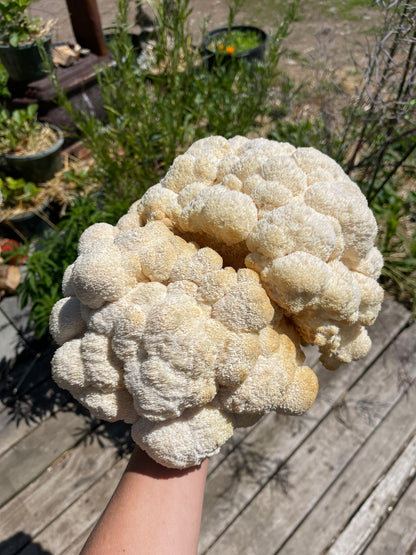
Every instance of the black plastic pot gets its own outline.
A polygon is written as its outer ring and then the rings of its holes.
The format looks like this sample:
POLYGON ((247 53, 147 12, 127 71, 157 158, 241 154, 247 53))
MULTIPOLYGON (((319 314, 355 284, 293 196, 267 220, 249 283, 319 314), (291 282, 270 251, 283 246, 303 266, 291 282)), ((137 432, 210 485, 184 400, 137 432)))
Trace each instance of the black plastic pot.
POLYGON ((29 211, 18 216, 10 217, 12 218, 0 220, 0 233, 7 237, 19 240, 26 240, 36 235, 39 236, 44 234, 51 226, 49 216, 49 206, 50 202, 48 199, 43 205, 36 209, 29 211))
MULTIPOLYGON (((38 80, 44 78, 48 73, 45 67, 37 41, 24 44, 15 47, 3 44, 0 44, 0 60, 6 69, 12 81, 21 82, 29 82, 38 80)), ((49 58, 51 57, 51 36, 49 35, 39 39, 43 45, 49 58)))
POLYGON ((9 172, 19 177, 23 177, 25 180, 40 183, 52 179, 62 166, 61 154, 61 150, 64 140, 63 134, 59 128, 53 125, 49 124, 50 127, 55 130, 58 136, 56 143, 46 150, 36 154, 19 156, 11 154, 4 154, 4 158, 6 163, 6 167, 9 172))
POLYGON ((237 25, 230 28, 224 27, 215 29, 210 32, 204 37, 201 48, 201 52, 205 63, 207 63, 210 68, 215 64, 226 64, 236 59, 253 60, 263 60, 267 41, 267 34, 262 29, 252 26, 237 25), (239 31, 256 32, 259 38, 259 42, 258 46, 246 51, 235 54, 229 54, 222 52, 218 53, 208 49, 207 46, 211 41, 221 35, 225 34, 229 31, 239 31))

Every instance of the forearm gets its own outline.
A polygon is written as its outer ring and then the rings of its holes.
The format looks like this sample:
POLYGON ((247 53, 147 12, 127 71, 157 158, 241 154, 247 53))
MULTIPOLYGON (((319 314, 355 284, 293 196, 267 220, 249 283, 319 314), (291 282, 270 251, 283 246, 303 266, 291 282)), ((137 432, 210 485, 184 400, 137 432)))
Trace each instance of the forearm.
POLYGON ((197 550, 208 461, 204 461, 201 466, 183 470, 167 469, 151 459, 142 451, 136 448, 133 453, 126 470, 110 502, 82 551, 82 555, 114 555, 118 553, 141 555, 194 555, 197 550))

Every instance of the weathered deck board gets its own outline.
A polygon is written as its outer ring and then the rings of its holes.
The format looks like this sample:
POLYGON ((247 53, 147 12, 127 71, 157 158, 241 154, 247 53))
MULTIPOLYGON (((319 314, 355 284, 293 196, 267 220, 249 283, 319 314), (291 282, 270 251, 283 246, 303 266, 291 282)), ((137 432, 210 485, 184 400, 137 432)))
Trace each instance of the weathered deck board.
POLYGON ((28 326, 29 317, 30 313, 30 306, 26 306, 23 310, 20 305, 20 300, 18 296, 14 295, 14 296, 5 297, 1 300, 0 305, 1 311, 7 315, 7 319, 13 323, 13 326, 24 334, 25 337, 32 338, 33 336, 33 332, 28 326))
POLYGON ((0 456, 25 437, 34 431, 35 428, 54 414, 63 409, 69 399, 69 393, 66 397, 62 389, 59 396, 59 404, 54 399, 56 396, 56 390, 48 379, 32 390, 31 398, 37 398, 40 400, 27 410, 32 409, 25 419, 23 416, 16 416, 11 408, 5 410, 0 412, 0 456))
POLYGON ((393 553, 405 553, 409 555, 416 553, 416 477, 415 477, 394 509, 366 551, 366 555, 390 555, 393 553))
MULTIPOLYGON (((411 381, 416 375, 416 368, 413 361, 416 351, 416 327, 412 326, 404 331, 391 346, 369 369, 344 398, 349 414, 350 422, 354 422, 354 427, 346 426, 338 416, 337 411, 332 411, 308 437, 292 456, 279 473, 270 476, 269 480, 244 511, 240 513, 230 526, 209 551, 210 554, 228 554, 275 553, 314 506, 321 496, 342 471, 363 443, 404 393, 397 386, 397 370, 399 366, 411 381), (370 419, 362 419, 361 399, 366 399, 370 408, 372 402, 376 409, 372 413, 370 419)), ((277 447, 275 456, 279 453, 277 447)), ((223 515, 216 515, 221 519, 223 515)))
POLYGON ((1 340, 0 347, 0 364, 5 365, 15 360, 18 354, 26 347, 26 343, 16 328, 10 324, 10 322, 7 318, 4 313, 0 311, 0 334, 1 340))
POLYGON ((0 509, 0 539, 12 538, 5 546, 3 555, 15 553, 25 545, 23 536, 13 538, 16 531, 22 531, 29 537, 34 538, 59 515, 69 507, 109 469, 117 462, 116 450, 109 440, 103 439, 100 446, 97 441, 85 444, 81 443, 66 453, 50 467, 45 470, 38 478, 30 483, 26 488, 0 509))
MULTIPOLYGON (((84 537, 85 533, 91 530, 106 506, 111 497, 116 486, 122 475, 127 464, 126 460, 122 459, 112 467, 64 512, 38 535, 34 539, 35 542, 41 544, 42 548, 50 551, 55 555, 60 555, 65 549, 71 545, 75 537, 84 537)), ((20 553, 22 555, 30 555, 34 553, 30 545, 20 553)))
POLYGON ((85 544, 88 538, 94 527, 93 525, 82 534, 63 551, 61 555, 79 555, 81 550, 85 544))
POLYGON ((0 459, 0 473, 2 486, 0 492, 0 507, 39 475, 65 451, 76 444, 88 430, 83 416, 72 412, 60 412, 45 421, 21 441, 11 447, 0 459), (73 433, 78 429, 79 435, 73 433))
POLYGON ((200 553, 206 551, 277 470, 305 439, 323 417, 328 413, 339 398, 361 375, 365 370, 402 328, 408 320, 409 314, 396 304, 388 302, 383 306, 383 314, 372 329, 373 348, 364 361, 358 361, 347 368, 341 368, 336 375, 324 370, 319 373, 320 392, 314 406, 302 417, 288 417, 271 414, 265 417, 252 431, 243 442, 208 479, 205 498, 199 549, 200 553))
POLYGON ((409 419, 409 415, 416 405, 416 382, 414 382, 407 395, 403 396, 360 450, 343 472, 315 506, 313 510, 306 518, 279 552, 279 555, 296 555, 307 552, 314 553, 322 553, 330 546, 333 540, 345 527, 356 511, 372 491, 383 474, 387 472, 402 448, 416 431, 416 419, 409 419))
POLYGON ((416 475, 416 436, 413 436, 408 445, 389 471, 365 502, 329 550, 327 555, 341 555, 362 553, 377 531, 380 525, 387 516, 390 506, 394 506, 395 502, 406 488, 409 482, 416 475))
POLYGON ((51 379, 51 374, 50 361, 54 351, 54 347, 50 346, 41 353, 37 352, 30 348, 26 348, 19 356, 11 371, 5 371, 0 380, 0 412, 8 409, 11 402, 15 403, 30 395, 33 390, 42 383, 51 379))

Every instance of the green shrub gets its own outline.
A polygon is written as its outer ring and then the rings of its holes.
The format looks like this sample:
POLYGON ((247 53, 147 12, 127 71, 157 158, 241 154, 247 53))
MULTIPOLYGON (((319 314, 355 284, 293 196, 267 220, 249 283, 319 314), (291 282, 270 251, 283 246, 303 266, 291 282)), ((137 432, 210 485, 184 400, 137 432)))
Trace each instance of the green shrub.
POLYGON ((269 107, 268 98, 271 85, 274 78, 283 40, 295 15, 297 2, 289 4, 286 16, 269 41, 270 45, 264 62, 246 63, 237 60, 226 67, 219 64, 209 70, 201 59, 197 48, 193 47, 187 24, 190 13, 188 0, 177 0, 174 10, 170 10, 168 1, 155 5, 155 16, 158 22, 150 66, 139 67, 136 50, 131 43, 127 22, 128 0, 119 0, 119 12, 110 47, 116 67, 104 67, 97 74, 106 116, 105 121, 100 121, 87 110, 74 110, 64 92, 55 81, 60 104, 70 113, 86 145, 91 148, 98 172, 96 176, 102 184, 103 202, 107 210, 118 216, 151 185, 157 182, 172 162, 176 155, 186 149, 192 142, 207 135, 218 134, 228 137, 238 134, 245 134, 258 128, 269 107))
POLYGON ((11 94, 7 86, 8 80, 8 74, 6 70, 2 64, 0 62, 0 107, 3 100, 6 98, 11 96, 11 94))
POLYGON ((66 216, 61 220, 55 229, 51 229, 49 233, 31 245, 25 245, 21 250, 20 255, 28 254, 26 273, 19 289, 22 306, 31 305, 30 322, 37 337, 41 337, 48 331, 49 317, 52 307, 61 296, 61 283, 63 274, 67 266, 73 262, 76 257, 78 239, 85 227, 86 223, 91 224, 105 219, 97 203, 97 198, 92 196, 87 197, 77 196, 66 216))

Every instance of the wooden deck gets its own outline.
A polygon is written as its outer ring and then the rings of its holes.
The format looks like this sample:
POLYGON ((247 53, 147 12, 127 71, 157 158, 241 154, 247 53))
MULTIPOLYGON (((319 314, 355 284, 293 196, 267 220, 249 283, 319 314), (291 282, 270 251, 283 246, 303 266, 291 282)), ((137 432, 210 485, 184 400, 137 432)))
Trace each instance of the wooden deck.
MULTIPOLYGON (((212 555, 253 554, 313 555, 322 553, 349 555, 360 553, 393 555, 416 554, 416 323, 409 324, 410 314, 399 304, 386 300, 380 317, 371 330, 373 347, 366 359, 332 373, 320 368, 314 351, 307 356, 319 375, 320 392, 314 407, 304 417, 286 417, 270 414, 252 428, 239 431, 217 456, 211 459, 205 501, 199 552, 212 555)), ((129 444, 127 427, 119 424, 104 425, 90 419, 76 408, 69 397, 54 386, 49 376, 50 349, 37 354, 35 350, 23 351, 9 374, 3 376, 0 386, 0 554, 77 554, 112 493, 125 467, 129 444)), ((1 333, 5 336, 9 322, 4 323, 1 333)))

